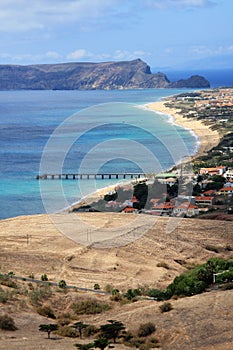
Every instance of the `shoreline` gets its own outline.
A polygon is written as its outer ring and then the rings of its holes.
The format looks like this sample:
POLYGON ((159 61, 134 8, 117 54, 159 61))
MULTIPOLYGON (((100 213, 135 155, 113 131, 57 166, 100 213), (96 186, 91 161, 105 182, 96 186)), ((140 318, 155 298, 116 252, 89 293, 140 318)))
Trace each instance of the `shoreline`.
MULTIPOLYGON (((193 160, 197 158, 206 154, 211 149, 219 144, 220 140, 220 134, 215 130, 213 130, 208 126, 204 124, 200 121, 195 119, 188 118, 183 115, 179 114, 179 110, 174 108, 170 108, 165 106, 166 101, 159 101, 146 104, 145 107, 153 111, 168 115, 172 117, 174 124, 175 124, 189 130, 189 131, 194 133, 198 138, 199 147, 196 153, 191 156, 187 156, 193 160)), ((182 163, 186 162, 184 160, 182 163)))
MULTIPOLYGON (((179 114, 177 109, 171 108, 165 106, 166 101, 155 101, 157 102, 148 103, 143 105, 146 109, 163 114, 167 115, 172 118, 172 122, 176 125, 180 126, 188 130, 192 133, 197 137, 197 151, 191 156, 187 155, 179 164, 183 164, 193 160, 203 155, 207 154, 208 151, 219 144, 220 140, 220 136, 218 132, 211 129, 200 121, 195 119, 187 118, 183 115, 179 114)), ((63 210, 62 212, 66 212, 70 213, 73 209, 93 204, 95 202, 101 199, 110 191, 114 191, 117 186, 121 185, 123 186, 132 185, 135 180, 128 181, 107 186, 87 195, 63 210)), ((171 171, 170 168, 167 172, 171 171)), ((175 167, 178 164, 174 164, 175 167)))

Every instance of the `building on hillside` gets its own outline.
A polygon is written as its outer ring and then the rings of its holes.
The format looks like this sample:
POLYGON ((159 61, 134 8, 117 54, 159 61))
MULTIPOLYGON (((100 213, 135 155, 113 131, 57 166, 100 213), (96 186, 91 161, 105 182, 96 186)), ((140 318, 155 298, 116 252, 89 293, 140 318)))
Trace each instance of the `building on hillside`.
POLYGON ((212 175, 223 175, 226 170, 226 167, 224 166, 216 166, 218 167, 206 168, 200 168, 199 173, 201 175, 207 174, 212 175))
POLYGON ((205 197, 206 195, 207 197, 210 196, 210 197, 213 196, 211 197, 215 196, 216 192, 216 190, 210 190, 206 191, 203 193, 205 197))
POLYGON ((170 178, 158 178, 158 180, 161 184, 165 184, 171 186, 177 183, 177 179, 172 177, 168 177, 170 178))
POLYGON ((181 216, 185 215, 189 217, 195 216, 199 214, 199 208, 195 205, 194 205, 189 202, 183 202, 183 203, 175 207, 173 212, 174 216, 181 216))
POLYGON ((214 197, 210 196, 206 197, 208 196, 195 196, 195 204, 200 205, 205 205, 212 206, 214 201, 214 197))
POLYGON ((229 195, 233 194, 233 187, 224 187, 219 190, 219 194, 228 195, 229 195))
POLYGON ((157 215, 161 216, 165 215, 169 216, 171 215, 174 208, 174 204, 170 202, 164 202, 166 203, 158 204, 151 208, 151 214, 153 215, 157 215))
POLYGON ((233 181, 233 169, 229 169, 225 172, 224 177, 228 179, 232 179, 233 181))

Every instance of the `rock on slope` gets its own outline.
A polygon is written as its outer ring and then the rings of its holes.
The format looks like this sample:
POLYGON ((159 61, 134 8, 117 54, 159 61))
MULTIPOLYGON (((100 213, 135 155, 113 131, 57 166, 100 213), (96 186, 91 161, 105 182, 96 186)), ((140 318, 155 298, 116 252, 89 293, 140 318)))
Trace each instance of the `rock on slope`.
POLYGON ((126 89, 149 88, 182 88, 184 87, 205 88, 210 86, 208 81, 204 78, 200 76, 194 76, 186 80, 181 80, 177 82, 170 83, 166 75, 160 72, 152 74, 149 66, 140 59, 131 61, 96 63, 74 63, 46 64, 22 66, 16 65, 0 65, 0 90, 13 90, 28 89, 51 90, 83 90, 104 89, 108 90, 113 89, 126 89))

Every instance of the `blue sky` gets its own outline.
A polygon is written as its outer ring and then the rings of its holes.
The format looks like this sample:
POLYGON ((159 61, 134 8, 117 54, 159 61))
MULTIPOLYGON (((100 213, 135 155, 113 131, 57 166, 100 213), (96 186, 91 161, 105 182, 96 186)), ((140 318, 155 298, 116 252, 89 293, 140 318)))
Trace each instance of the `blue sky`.
POLYGON ((192 68, 196 66, 204 69, 208 63, 208 68, 218 68, 233 67, 233 0, 228 0, 0 0, 0 64, 26 64, 68 62, 75 61, 90 61, 94 62, 107 61, 132 60, 139 57, 148 63, 152 68, 192 68))

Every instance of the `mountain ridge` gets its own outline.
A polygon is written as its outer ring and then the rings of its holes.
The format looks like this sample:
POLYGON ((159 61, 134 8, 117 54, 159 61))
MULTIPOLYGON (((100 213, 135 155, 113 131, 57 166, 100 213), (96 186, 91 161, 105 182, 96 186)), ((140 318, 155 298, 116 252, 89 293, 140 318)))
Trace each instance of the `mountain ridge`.
POLYGON ((189 78, 185 80, 179 80, 175 82, 170 82, 165 74, 161 72, 153 74, 149 65, 140 59, 130 61, 110 62, 97 63, 87 62, 59 63, 55 64, 15 65, 0 65, 0 90, 92 90, 136 89, 141 88, 206 88, 210 87, 210 83, 203 77, 198 75, 189 78))

